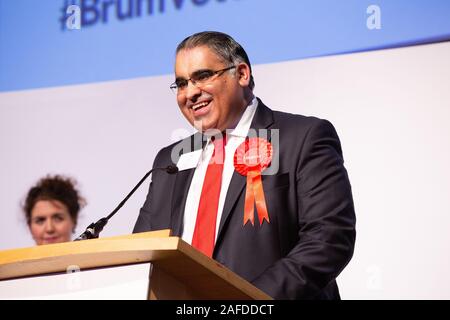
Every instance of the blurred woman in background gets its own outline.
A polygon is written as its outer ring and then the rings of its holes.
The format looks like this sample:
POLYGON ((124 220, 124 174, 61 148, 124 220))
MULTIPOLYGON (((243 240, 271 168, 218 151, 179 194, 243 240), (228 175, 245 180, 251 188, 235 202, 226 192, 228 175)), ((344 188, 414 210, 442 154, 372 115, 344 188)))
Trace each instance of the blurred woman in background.
POLYGON ((29 191, 24 204, 23 208, 29 229, 36 244, 39 245, 70 241, 77 225, 78 216, 80 209, 86 205, 85 200, 80 196, 79 192, 76 188, 76 181, 70 178, 57 175, 42 178, 29 191))

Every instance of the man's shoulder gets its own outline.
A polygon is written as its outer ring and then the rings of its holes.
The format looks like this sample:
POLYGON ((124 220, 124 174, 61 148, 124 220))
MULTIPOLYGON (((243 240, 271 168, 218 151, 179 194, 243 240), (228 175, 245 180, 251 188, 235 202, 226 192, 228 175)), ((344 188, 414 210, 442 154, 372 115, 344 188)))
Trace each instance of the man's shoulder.
POLYGON ((282 111, 274 110, 271 109, 273 116, 273 126, 277 128, 282 128, 285 130, 304 131, 308 131, 312 128, 317 127, 334 127, 329 120, 320 118, 316 116, 312 116, 300 114, 296 114, 282 111))
POLYGON ((301 114, 296 114, 283 111, 278 111, 284 108, 274 108, 270 107, 263 102, 259 97, 258 99, 258 106, 257 113, 259 113, 259 118, 266 119, 272 118, 275 125, 280 124, 287 125, 298 126, 299 124, 308 126, 309 125, 313 125, 318 123, 322 121, 326 121, 328 120, 321 119, 315 116, 309 116, 301 114))
POLYGON ((309 116, 301 114, 296 114, 272 109, 262 103, 261 104, 263 113, 270 114, 273 122, 270 126, 271 129, 278 129, 284 132, 283 136, 295 137, 301 140, 308 136, 316 138, 325 137, 329 137, 338 138, 337 133, 333 124, 329 120, 317 117, 318 116, 309 116))
POLYGON ((325 120, 319 118, 315 116, 309 116, 301 114, 297 114, 281 111, 276 110, 272 110, 274 118, 274 122, 277 123, 284 123, 294 125, 298 125, 299 123, 304 124, 313 125, 319 122, 325 120))

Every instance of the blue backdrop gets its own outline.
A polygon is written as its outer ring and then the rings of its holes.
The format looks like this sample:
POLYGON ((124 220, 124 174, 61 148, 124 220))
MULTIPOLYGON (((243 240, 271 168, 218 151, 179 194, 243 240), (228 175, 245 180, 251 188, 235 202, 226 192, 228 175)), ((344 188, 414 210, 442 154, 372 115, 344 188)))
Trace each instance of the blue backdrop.
POLYGON ((0 0, 0 91, 6 91, 123 79, 171 73, 173 68, 174 50, 178 42, 188 35, 202 30, 218 30, 231 34, 246 48, 253 64, 258 64, 326 55, 446 40, 450 38, 450 0, 348 0, 344 1, 326 0, 75 0, 0 0), (67 14, 66 9, 69 4, 77 4, 81 10, 81 28, 72 30, 66 29, 67 14), (366 24, 371 15, 366 9, 373 3, 380 8, 381 29, 369 29, 366 24))

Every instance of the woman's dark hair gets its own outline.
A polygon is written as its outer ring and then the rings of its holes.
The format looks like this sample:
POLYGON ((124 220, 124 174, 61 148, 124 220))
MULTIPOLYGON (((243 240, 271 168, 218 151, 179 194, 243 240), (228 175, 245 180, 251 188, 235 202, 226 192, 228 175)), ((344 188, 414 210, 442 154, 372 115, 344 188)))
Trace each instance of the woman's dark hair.
POLYGON ((74 179, 68 177, 64 177, 60 175, 51 176, 49 175, 39 180, 36 185, 32 187, 29 191, 23 206, 28 226, 31 222, 31 212, 36 203, 41 200, 56 200, 64 204, 68 209, 75 226, 76 226, 78 215, 80 210, 86 203, 84 199, 80 196, 79 192, 75 187, 77 183, 74 179))

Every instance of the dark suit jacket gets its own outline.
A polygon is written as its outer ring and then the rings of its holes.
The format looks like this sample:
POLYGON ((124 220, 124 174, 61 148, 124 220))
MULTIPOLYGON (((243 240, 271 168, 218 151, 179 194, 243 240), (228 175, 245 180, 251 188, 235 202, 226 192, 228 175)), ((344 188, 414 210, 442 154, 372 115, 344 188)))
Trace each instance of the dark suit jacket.
MULTIPOLYGON (((246 178, 235 171, 228 190, 213 254, 213 258, 276 299, 340 299, 339 292, 335 279, 352 257, 355 239, 355 216, 350 183, 344 166, 340 141, 334 128, 330 122, 316 118, 273 111, 260 101, 251 126, 256 129, 279 129, 279 147, 279 169, 276 175, 263 175, 263 185, 270 221, 260 226, 256 215, 254 227, 249 222, 243 227, 243 219, 246 178)), ((150 189, 133 231, 139 232, 171 228, 174 236, 181 236, 183 228, 183 216, 185 204, 194 169, 190 169, 170 175, 162 171, 154 171, 150 189)), ((154 167, 162 167, 172 164, 171 153, 177 143, 161 150, 155 158, 154 167)), ((202 148, 201 144, 196 144, 192 135, 181 143, 192 142, 193 149, 202 148)))

